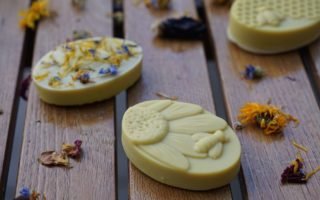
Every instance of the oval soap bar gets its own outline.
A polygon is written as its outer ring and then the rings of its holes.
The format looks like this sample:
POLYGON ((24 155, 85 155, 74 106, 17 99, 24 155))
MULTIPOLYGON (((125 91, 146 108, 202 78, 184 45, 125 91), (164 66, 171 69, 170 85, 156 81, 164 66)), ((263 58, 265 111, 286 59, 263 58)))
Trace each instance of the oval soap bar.
POLYGON ((308 44, 318 38, 320 34, 320 0, 236 0, 233 4, 231 9, 228 32, 228 36, 230 40, 242 48, 250 52, 270 54, 271 53, 278 53, 296 49, 308 44))
POLYGON ((99 37, 75 41, 60 45, 45 55, 34 67, 32 73, 32 78, 42 100, 48 103, 58 105, 80 105, 100 101, 111 97, 130 86, 140 77, 142 64, 142 48, 135 43, 130 41, 114 38, 99 37))
POLYGON ((129 108, 124 115, 122 123, 122 141, 124 149, 130 161, 145 174, 158 181, 165 184, 185 189, 196 190, 207 190, 223 186, 229 183, 238 173, 240 166, 240 160, 241 148, 240 143, 235 133, 224 120, 206 111, 201 107, 197 105, 168 100, 155 100, 141 103, 129 108))

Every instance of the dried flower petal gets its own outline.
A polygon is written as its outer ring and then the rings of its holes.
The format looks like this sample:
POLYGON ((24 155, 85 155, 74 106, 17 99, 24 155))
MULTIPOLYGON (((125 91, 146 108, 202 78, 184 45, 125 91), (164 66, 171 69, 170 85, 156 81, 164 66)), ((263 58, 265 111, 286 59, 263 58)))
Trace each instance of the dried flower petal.
POLYGON ((158 24, 157 27, 159 36, 163 37, 164 38, 169 38, 188 39, 201 39, 206 29, 205 25, 202 22, 190 17, 184 16, 183 16, 179 18, 170 18, 163 21, 158 24))
POLYGON ((293 146, 300 150, 305 151, 303 152, 308 152, 308 148, 302 145, 297 143, 294 141, 292 141, 293 146))
POLYGON ((102 68, 99 70, 99 74, 104 75, 110 74, 111 75, 117 75, 118 72, 117 67, 112 65, 111 67, 110 65, 110 67, 106 69, 102 68))
POLYGON ((244 77, 249 80, 255 80, 260 79, 264 76, 264 72, 261 67, 257 66, 255 66, 250 64, 248 65, 247 65, 244 73, 244 77))
POLYGON ((49 167, 54 166, 60 166, 69 167, 69 160, 66 153, 62 152, 63 153, 59 153, 55 151, 47 151, 42 153, 39 159, 38 160, 42 165, 49 166, 49 167))
POLYGON ((173 100, 178 100, 178 97, 176 96, 170 96, 166 94, 159 92, 157 92, 156 95, 162 98, 173 100))
POLYGON ((25 187, 22 187, 20 191, 19 192, 22 197, 29 198, 30 196, 30 192, 29 188, 25 187))
POLYGON ((289 183, 306 183, 307 181, 306 176, 303 170, 302 171, 303 165, 303 159, 300 157, 302 156, 297 156, 297 158, 291 162, 291 165, 286 168, 283 172, 281 176, 281 180, 282 184, 289 183))
POLYGON ((48 0, 36 0, 38 1, 34 1, 31 6, 28 10, 21 11, 20 14, 22 17, 22 18, 19 23, 20 27, 23 28, 29 28, 34 29, 35 27, 35 23, 42 18, 50 16, 50 12, 48 8, 48 0))
POLYGON ((80 156, 82 151, 81 148, 82 142, 81 140, 77 140, 73 143, 75 144, 62 144, 62 151, 68 155, 69 157, 76 158, 80 156))
POLYGON ((299 124, 299 120, 292 116, 286 113, 285 113, 279 108, 275 106, 271 105, 266 105, 253 102, 249 102, 251 103, 246 103, 240 110, 240 115, 239 113, 238 118, 241 124, 245 125, 249 125, 256 124, 259 128, 263 129, 264 133, 268 135, 282 132, 282 131, 287 125, 291 120, 297 124, 295 125, 299 124))

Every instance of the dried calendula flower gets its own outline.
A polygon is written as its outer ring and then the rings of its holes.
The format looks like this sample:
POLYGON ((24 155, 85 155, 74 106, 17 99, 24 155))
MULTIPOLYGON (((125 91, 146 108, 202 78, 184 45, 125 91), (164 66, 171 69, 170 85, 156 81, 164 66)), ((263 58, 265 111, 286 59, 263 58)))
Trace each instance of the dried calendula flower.
POLYGON ((82 142, 81 140, 77 140, 73 143, 75 144, 62 144, 62 151, 66 153, 68 157, 76 158, 80 156, 81 154, 81 150, 82 152, 81 148, 82 142))
POLYGON ((69 160, 67 155, 65 152, 59 153, 55 151, 47 151, 42 153, 39 159, 38 160, 42 165, 49 166, 60 166, 69 167, 69 160))
POLYGON ((247 65, 243 74, 245 79, 252 80, 254 80, 261 79, 265 74, 261 67, 259 66, 255 66, 250 64, 248 65, 247 65))
POLYGON ((23 28, 28 28, 26 27, 33 29, 35 28, 35 23, 42 18, 50 16, 50 12, 48 9, 48 0, 36 0, 38 1, 34 1, 29 9, 24 11, 21 11, 20 14, 22 17, 22 18, 19 23, 20 27, 23 28))
POLYGON ((268 135, 270 134, 274 134, 282 132, 282 131, 287 125, 291 120, 297 124, 295 125, 299 124, 299 120, 289 114, 285 113, 279 108, 273 105, 269 105, 261 104, 253 102, 249 102, 251 103, 246 103, 240 110, 240 115, 239 113, 238 118, 241 124, 245 125, 249 125, 256 124, 259 128, 263 129, 263 132, 268 135))
POLYGON ((175 18, 169 18, 165 20, 154 25, 153 29, 157 31, 159 36, 165 38, 187 39, 199 39, 203 36, 206 29, 206 28, 203 22, 187 16, 181 16, 183 17, 175 18))
POLYGON ((170 3, 170 0, 144 0, 144 2, 147 7, 151 7, 155 8, 164 9, 168 8, 170 3))

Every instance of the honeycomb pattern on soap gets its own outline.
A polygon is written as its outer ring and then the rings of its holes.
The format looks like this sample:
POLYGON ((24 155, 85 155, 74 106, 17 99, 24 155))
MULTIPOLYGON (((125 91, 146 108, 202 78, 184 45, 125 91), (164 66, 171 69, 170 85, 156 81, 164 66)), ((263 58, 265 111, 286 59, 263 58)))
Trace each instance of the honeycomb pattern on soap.
POLYGON ((237 0, 233 6, 233 13, 238 20, 243 23, 247 24, 251 26, 256 26, 260 25, 257 20, 257 16, 259 13, 259 9, 263 8, 267 8, 277 13, 285 18, 289 17, 293 19, 316 19, 320 20, 320 0, 237 0))

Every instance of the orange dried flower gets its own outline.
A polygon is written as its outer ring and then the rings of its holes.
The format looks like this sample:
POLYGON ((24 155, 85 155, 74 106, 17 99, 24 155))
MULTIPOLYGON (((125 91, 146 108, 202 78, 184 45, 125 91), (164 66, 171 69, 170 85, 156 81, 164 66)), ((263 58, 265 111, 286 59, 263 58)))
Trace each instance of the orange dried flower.
POLYGON ((35 22, 39 20, 43 17, 47 17, 50 15, 50 11, 48 9, 48 0, 38 0, 34 2, 33 2, 30 8, 27 10, 22 11, 19 13, 22 17, 22 18, 19 23, 20 27, 23 28, 28 28, 26 27, 33 29, 35 28, 35 22))
POLYGON ((240 115, 239 113, 238 118, 239 120, 242 125, 249 125, 256 124, 259 128, 263 129, 264 134, 273 134, 282 132, 289 122, 292 121, 296 123, 297 124, 299 124, 299 120, 292 116, 292 115, 285 113, 279 108, 273 105, 266 105, 253 102, 249 102, 251 103, 246 103, 240 110, 240 115))

